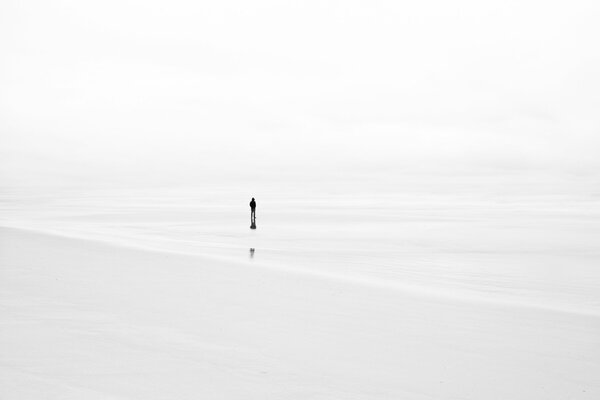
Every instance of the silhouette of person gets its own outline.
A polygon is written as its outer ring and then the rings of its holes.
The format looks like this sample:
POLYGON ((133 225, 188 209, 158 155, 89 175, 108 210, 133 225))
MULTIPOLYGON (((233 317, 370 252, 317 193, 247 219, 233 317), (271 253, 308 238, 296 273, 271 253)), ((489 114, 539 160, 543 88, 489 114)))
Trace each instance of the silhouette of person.
POLYGON ((255 223, 256 215, 256 202, 254 198, 253 197, 250 203, 249 203, 251 210, 251 222, 254 223, 255 223))

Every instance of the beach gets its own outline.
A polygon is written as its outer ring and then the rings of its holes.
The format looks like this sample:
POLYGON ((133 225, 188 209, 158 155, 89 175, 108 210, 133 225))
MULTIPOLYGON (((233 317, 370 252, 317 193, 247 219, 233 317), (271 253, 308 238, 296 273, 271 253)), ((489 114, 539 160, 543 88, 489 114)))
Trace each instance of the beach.
MULTIPOLYGON (((452 207, 445 198, 446 212, 420 201, 421 213, 393 202, 376 206, 355 200, 346 206, 324 199, 293 213, 286 211, 297 207, 266 206, 258 196, 257 231, 236 220, 247 212, 219 199, 217 208, 208 198, 186 203, 184 197, 129 197, 119 194, 112 203, 109 196, 60 197, 61 201, 37 200, 47 204, 43 210, 26 202, 3 203, 11 212, 0 231, 1 381, 0 397, 10 399, 198 399, 332 399, 592 399, 600 396, 600 310, 598 306, 598 256, 588 224, 579 239, 559 246, 551 234, 538 241, 529 233, 546 224, 544 218, 507 229, 516 203, 488 215, 485 225, 495 227, 497 235, 476 238, 482 217, 474 218, 456 201, 452 207), (542 246, 525 253, 517 243, 542 246), (444 229, 433 229, 434 209, 444 229), (402 223, 395 225, 389 208, 395 209, 402 223), (495 238, 495 252, 481 250, 495 238), (521 241, 508 240, 518 231, 521 241), (569 258, 574 264, 568 270, 564 263, 569 258), (458 231, 472 234, 455 238, 458 231)), ((563 214, 562 237, 576 239, 581 227, 571 211, 569 223, 563 214)))

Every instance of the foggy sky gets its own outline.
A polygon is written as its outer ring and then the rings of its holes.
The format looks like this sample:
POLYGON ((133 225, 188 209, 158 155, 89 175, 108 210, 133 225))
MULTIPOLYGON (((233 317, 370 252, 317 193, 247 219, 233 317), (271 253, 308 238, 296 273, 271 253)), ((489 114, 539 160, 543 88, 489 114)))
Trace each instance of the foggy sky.
POLYGON ((600 144, 600 24, 600 7, 596 1, 424 1, 418 2, 372 1, 104 1, 100 2, 7 0, 0 4, 0 179, 7 183, 53 179, 92 179, 159 174, 166 176, 215 177, 244 170, 327 169, 370 170, 390 168, 445 170, 536 168, 554 170, 590 171, 596 167, 600 144))

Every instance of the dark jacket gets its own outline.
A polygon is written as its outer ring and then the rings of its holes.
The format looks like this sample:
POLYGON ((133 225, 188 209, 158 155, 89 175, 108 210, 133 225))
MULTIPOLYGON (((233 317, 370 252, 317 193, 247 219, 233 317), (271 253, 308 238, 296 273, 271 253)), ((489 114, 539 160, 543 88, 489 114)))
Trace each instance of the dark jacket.
POLYGON ((252 210, 255 210, 256 206, 256 202, 253 200, 249 203, 252 210))

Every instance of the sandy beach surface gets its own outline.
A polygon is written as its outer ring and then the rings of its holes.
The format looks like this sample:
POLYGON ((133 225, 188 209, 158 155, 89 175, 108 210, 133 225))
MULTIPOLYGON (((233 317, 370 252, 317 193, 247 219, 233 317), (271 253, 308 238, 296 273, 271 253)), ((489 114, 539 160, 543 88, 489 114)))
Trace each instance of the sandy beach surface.
POLYGON ((114 195, 4 202, 5 215, 0 233, 0 397, 4 399, 549 399, 594 399, 600 397, 600 315, 598 284, 595 213, 588 207, 585 219, 578 217, 583 210, 563 202, 510 201, 506 204, 471 201, 467 207, 458 200, 412 202, 408 199, 374 202, 321 200, 305 204, 302 212, 291 202, 259 202, 257 231, 237 222, 245 219, 245 207, 198 198, 128 198, 114 195), (562 230, 538 234, 560 222, 562 230))

